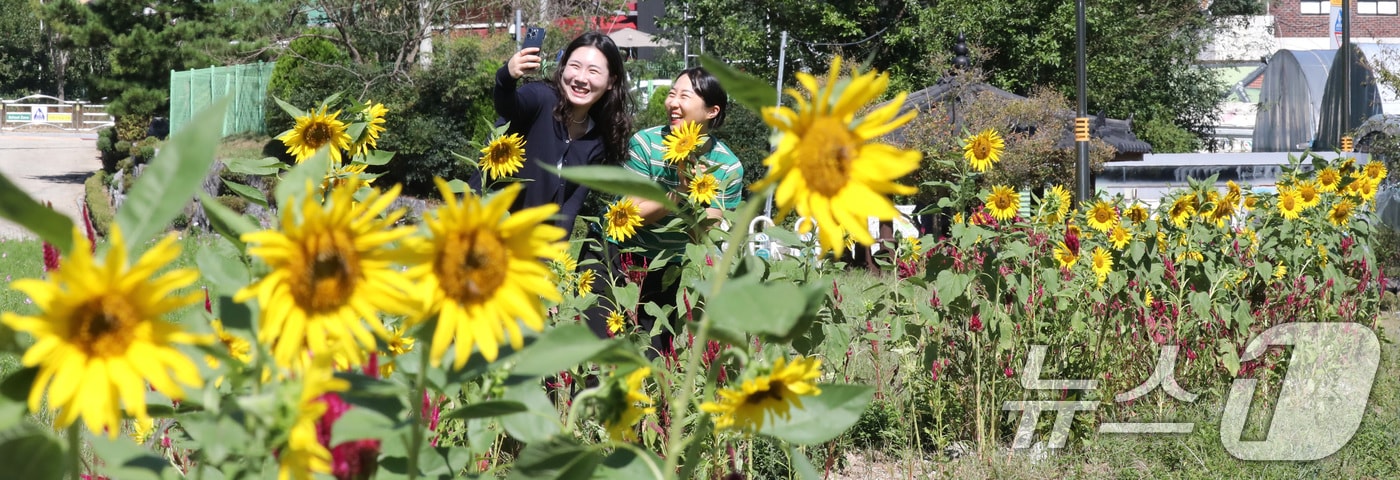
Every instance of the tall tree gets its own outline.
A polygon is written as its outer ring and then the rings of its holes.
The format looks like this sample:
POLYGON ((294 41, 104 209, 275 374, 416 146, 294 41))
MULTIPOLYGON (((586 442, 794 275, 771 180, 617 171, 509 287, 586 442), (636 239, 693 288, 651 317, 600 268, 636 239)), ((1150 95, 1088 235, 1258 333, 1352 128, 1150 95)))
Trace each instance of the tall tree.
POLYGON ((0 0, 0 97, 10 97, 43 91, 48 73, 39 18, 34 4, 29 0, 0 0))
POLYGON ((199 0, 176 0, 151 3, 139 0, 107 0, 79 4, 76 0, 57 0, 45 6, 44 16, 53 30, 60 55, 81 51, 96 51, 102 54, 103 64, 92 68, 82 80, 92 82, 92 97, 110 97, 111 111, 119 115, 132 114, 148 117, 167 108, 170 71, 271 57, 261 48, 271 42, 276 33, 304 23, 286 1, 251 2, 236 0, 203 1, 199 0))
MULTIPOLYGON (((1038 85, 1050 86, 1073 100, 1075 89, 1075 2, 1071 0, 1005 0, 993 2, 966 2, 903 0, 851 1, 755 0, 691 0, 687 2, 690 21, 683 20, 687 7, 672 8, 663 23, 675 39, 684 25, 693 36, 703 25, 707 49, 771 79, 776 75, 780 31, 789 31, 786 71, 797 69, 822 70, 831 55, 838 53, 892 73, 896 88, 912 90, 931 84, 946 72, 952 56, 949 50, 958 34, 966 34, 974 67, 984 71, 990 84, 1025 95, 1038 85)), ((1103 112, 1116 118, 1135 117, 1139 135, 1163 135, 1141 128, 1146 125, 1166 126, 1204 138, 1218 114, 1215 107, 1223 88, 1195 62, 1196 56, 1221 25, 1217 15, 1256 13, 1260 3, 1254 0, 1220 1, 1203 10, 1200 0, 1090 0, 1087 7, 1088 101, 1091 113, 1103 112)))

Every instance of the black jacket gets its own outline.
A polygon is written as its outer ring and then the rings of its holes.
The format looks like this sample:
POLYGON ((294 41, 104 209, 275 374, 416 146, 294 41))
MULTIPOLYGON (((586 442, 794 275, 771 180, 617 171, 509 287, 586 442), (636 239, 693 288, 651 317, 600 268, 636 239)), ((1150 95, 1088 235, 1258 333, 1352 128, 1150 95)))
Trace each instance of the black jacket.
MULTIPOLYGON (((542 165, 566 167, 604 163, 605 147, 601 129, 594 125, 583 137, 570 141, 564 125, 554 119, 553 111, 560 97, 544 83, 536 82, 517 87, 518 81, 510 76, 505 66, 497 71, 493 93, 496 112, 500 115, 497 124, 511 122, 507 133, 519 133, 525 140, 525 163, 515 177, 530 180, 524 183, 522 192, 511 207, 512 212, 549 203, 561 206, 554 223, 570 232, 589 192, 587 187, 568 182, 544 169, 542 165)), ((469 181, 469 186, 480 192, 483 176, 479 171, 469 181)))

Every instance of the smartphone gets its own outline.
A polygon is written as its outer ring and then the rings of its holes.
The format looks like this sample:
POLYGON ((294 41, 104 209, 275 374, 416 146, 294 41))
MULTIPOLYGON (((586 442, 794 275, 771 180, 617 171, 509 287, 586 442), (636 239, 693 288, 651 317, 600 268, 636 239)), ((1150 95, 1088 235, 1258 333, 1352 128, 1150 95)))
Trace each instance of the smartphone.
POLYGON ((545 29, 541 27, 528 27, 525 32, 522 42, 522 49, 529 48, 542 48, 546 33, 545 29))

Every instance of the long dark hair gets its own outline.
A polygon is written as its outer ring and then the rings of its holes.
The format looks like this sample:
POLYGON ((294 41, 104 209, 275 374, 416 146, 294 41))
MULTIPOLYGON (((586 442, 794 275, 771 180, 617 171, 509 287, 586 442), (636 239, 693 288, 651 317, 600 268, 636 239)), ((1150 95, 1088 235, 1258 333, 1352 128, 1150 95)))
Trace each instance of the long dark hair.
POLYGON ((711 130, 719 128, 723 124, 728 105, 728 96, 717 79, 702 67, 694 67, 683 70, 675 78, 687 77, 690 81, 694 92, 704 101, 707 107, 717 106, 721 109, 714 118, 710 120, 709 126, 711 130))
POLYGON ((611 38, 597 31, 590 31, 582 34, 568 44, 559 62, 561 68, 556 68, 548 85, 561 100, 556 104, 553 114, 556 121, 565 122, 570 106, 560 87, 562 73, 573 52, 579 48, 586 46, 594 47, 605 56, 608 66, 611 88, 590 108, 589 113, 597 128, 601 128, 605 147, 605 158, 608 163, 620 164, 625 156, 629 139, 633 132, 630 94, 626 87, 626 75, 623 58, 620 51, 611 38))

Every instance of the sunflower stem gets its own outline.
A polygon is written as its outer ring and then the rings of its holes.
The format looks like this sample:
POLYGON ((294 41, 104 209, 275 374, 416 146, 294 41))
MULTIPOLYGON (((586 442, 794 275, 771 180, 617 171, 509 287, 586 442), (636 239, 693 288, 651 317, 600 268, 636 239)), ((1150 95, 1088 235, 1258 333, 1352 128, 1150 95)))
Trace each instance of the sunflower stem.
MULTIPOLYGON (((699 348, 689 348, 684 380, 680 385, 680 395, 671 395, 670 413, 671 423, 668 429, 665 466, 663 472, 668 478, 675 474, 684 450, 685 440, 682 435, 685 421, 694 391, 693 384, 697 368, 700 362, 700 356, 708 342, 712 321, 710 313, 706 311, 701 317, 695 343, 699 348)), ((742 240, 746 233, 747 225, 757 213, 757 202, 740 210, 739 220, 731 224, 729 248, 725 249, 714 271, 720 273, 711 286, 708 298, 715 298, 719 293, 725 281, 729 279, 730 265, 734 261, 736 253, 742 249, 742 240)), ((769 186, 757 199, 766 196, 773 187, 769 186)))
POLYGON ((68 427, 67 436, 70 459, 71 477, 72 480, 80 480, 82 472, 81 441, 81 423, 75 422, 68 427))
POLYGON ((409 480, 417 479, 418 471, 418 458, 422 445, 423 438, 422 423, 422 403, 427 394, 426 389, 426 371, 428 367, 429 354, 425 349, 419 357, 419 367, 414 379, 414 397, 410 399, 410 422, 412 426, 408 456, 407 472, 409 480))

